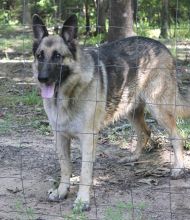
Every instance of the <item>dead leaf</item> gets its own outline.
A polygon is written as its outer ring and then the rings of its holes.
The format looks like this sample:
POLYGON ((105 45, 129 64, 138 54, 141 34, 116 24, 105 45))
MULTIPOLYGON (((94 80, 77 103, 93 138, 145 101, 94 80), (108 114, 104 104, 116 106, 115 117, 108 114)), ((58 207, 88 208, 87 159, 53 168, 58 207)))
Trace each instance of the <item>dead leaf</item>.
POLYGON ((145 179, 141 179, 137 182, 147 184, 151 186, 152 185, 153 185, 157 186, 158 184, 158 180, 151 178, 143 178, 145 179))
POLYGON ((15 194, 22 191, 22 190, 16 187, 15 189, 7 188, 5 189, 9 192, 15 194))

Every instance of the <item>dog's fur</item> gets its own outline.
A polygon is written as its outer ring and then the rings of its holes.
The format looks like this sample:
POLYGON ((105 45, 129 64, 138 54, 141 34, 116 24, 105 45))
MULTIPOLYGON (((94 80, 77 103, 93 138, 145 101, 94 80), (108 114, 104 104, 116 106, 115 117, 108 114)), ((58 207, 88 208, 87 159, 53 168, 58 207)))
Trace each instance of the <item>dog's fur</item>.
POLYGON ((190 109, 187 105, 190 101, 190 96, 185 97, 181 95, 176 79, 176 73, 175 62, 171 54, 167 48, 159 42, 152 39, 141 37, 130 37, 125 39, 102 45, 97 50, 85 50, 78 46, 76 39, 77 35, 77 18, 73 14, 64 24, 60 35, 49 36, 47 29, 41 19, 37 15, 33 15, 33 30, 35 39, 33 46, 34 59, 33 68, 34 75, 38 80, 43 93, 53 98, 43 99, 44 107, 47 114, 56 139, 56 149, 60 161, 61 171, 61 181, 58 188, 50 193, 49 198, 53 200, 65 198, 68 192, 71 174, 70 143, 72 138, 76 138, 80 140, 82 155, 82 165, 79 190, 76 202, 80 200, 84 203, 84 208, 89 208, 89 199, 90 187, 92 183, 92 174, 95 152, 97 135, 101 128, 113 121, 124 117, 128 119, 134 127, 138 137, 137 145, 134 155, 128 159, 133 161, 138 159, 143 148, 146 144, 149 138, 151 133, 144 120, 144 112, 145 106, 155 118, 169 133, 174 150, 175 158, 174 168, 172 171, 172 177, 178 177, 183 171, 184 166, 183 161, 183 144, 181 136, 177 133, 176 122, 176 116, 186 117, 190 117, 190 109))

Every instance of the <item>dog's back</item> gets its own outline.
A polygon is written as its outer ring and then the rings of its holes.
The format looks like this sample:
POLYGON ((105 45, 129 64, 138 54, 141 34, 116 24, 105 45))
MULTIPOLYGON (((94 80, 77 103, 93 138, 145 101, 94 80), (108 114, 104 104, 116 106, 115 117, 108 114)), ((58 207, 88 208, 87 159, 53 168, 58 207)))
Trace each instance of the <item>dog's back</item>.
POLYGON ((90 52, 94 60, 97 59, 96 63, 101 62, 104 66, 105 72, 98 72, 105 75, 99 78, 106 78, 107 90, 106 110, 107 112, 106 120, 113 119, 113 114, 117 117, 125 114, 138 106, 138 103, 156 104, 163 103, 162 97, 168 95, 164 92, 171 90, 170 95, 165 98, 165 103, 174 104, 174 100, 173 93, 178 90, 175 77, 176 72, 174 59, 168 49, 161 43, 152 39, 141 37, 131 37, 125 39, 116 41, 112 43, 106 44, 100 47, 96 54, 96 59, 93 52, 90 52))

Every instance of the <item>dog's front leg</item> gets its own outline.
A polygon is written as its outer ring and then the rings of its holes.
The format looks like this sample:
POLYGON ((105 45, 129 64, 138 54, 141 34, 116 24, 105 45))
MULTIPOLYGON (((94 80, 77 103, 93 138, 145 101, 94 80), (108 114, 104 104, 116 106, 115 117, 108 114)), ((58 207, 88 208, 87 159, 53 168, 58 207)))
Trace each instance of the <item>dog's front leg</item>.
POLYGON ((79 191, 78 192, 77 198, 75 201, 74 206, 76 206, 79 202, 82 206, 82 210, 89 210, 90 206, 90 190, 92 183, 93 168, 93 164, 95 159, 96 137, 96 135, 92 134, 82 134, 80 138, 81 143, 82 157, 82 165, 80 179, 79 191))
POLYGON ((52 201, 54 201, 66 198, 69 188, 70 184, 71 170, 70 148, 70 139, 64 136, 59 132, 56 132, 55 134, 56 146, 56 151, 58 156, 61 169, 61 177, 59 186, 57 189, 51 190, 49 192, 49 199, 52 201))

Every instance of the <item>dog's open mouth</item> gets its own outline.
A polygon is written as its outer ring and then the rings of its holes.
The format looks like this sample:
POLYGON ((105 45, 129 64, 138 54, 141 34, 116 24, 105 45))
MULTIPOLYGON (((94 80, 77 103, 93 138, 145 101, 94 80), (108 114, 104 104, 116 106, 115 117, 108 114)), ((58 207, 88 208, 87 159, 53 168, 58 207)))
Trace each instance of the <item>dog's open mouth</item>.
POLYGON ((42 83, 40 84, 41 94, 42 98, 44 98, 48 99, 53 97, 55 88, 55 83, 47 84, 42 83))

